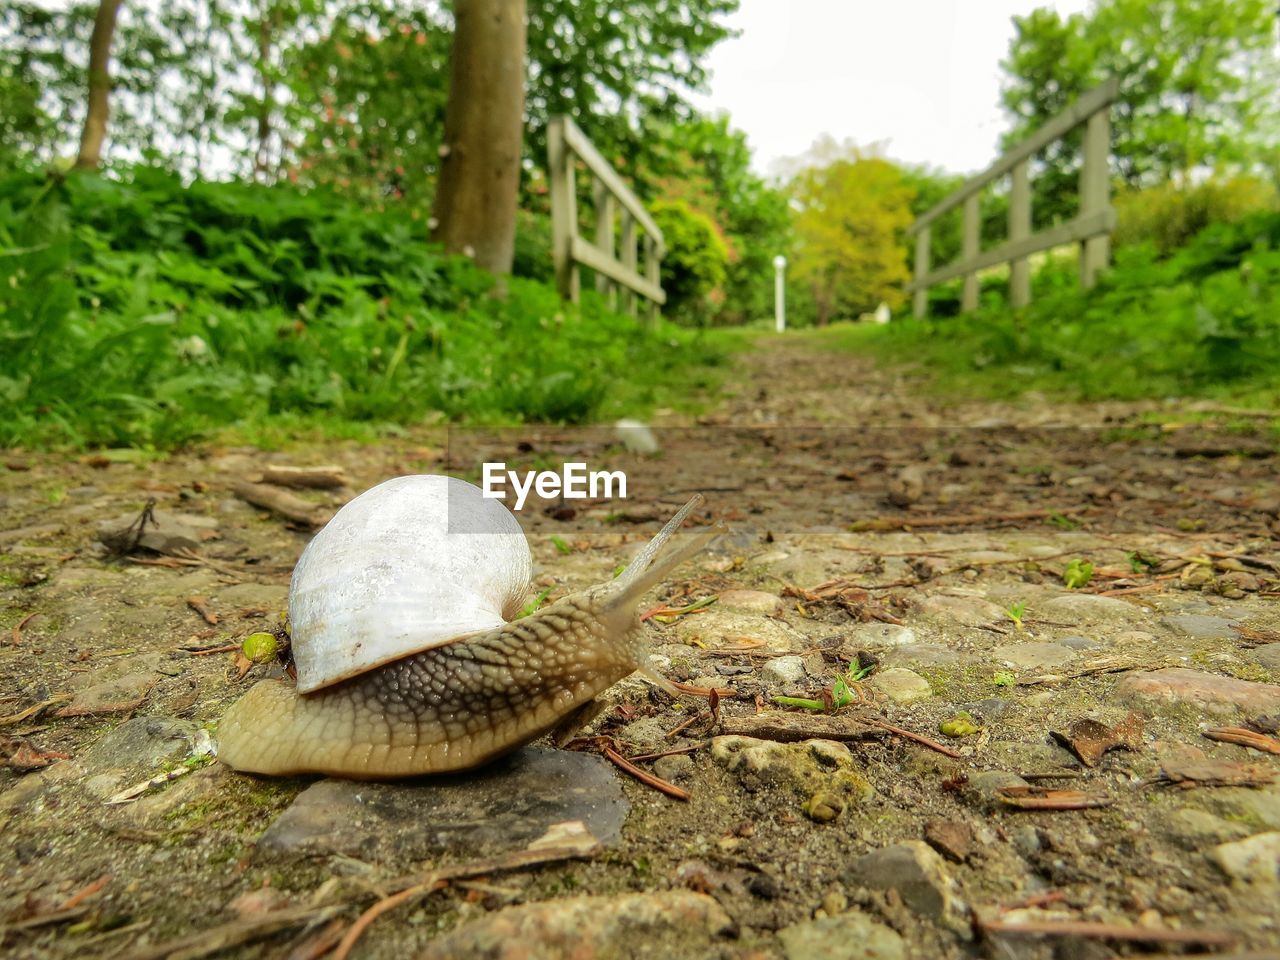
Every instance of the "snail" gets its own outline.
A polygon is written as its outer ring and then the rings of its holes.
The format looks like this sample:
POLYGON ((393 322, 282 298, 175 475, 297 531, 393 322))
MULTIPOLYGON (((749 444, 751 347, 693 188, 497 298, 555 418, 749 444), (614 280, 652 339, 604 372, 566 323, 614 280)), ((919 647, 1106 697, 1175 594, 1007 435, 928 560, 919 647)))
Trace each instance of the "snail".
POLYGON ((440 476, 406 476, 386 481, 350 501, 309 543, 292 574, 288 604, 297 681, 261 679, 225 713, 218 730, 219 760, 240 771, 279 775, 313 772, 371 780, 474 768, 541 735, 612 684, 637 671, 670 694, 676 689, 653 668, 636 608, 640 598, 680 564, 704 548, 719 530, 702 531, 658 557, 703 497, 690 499, 617 577, 518 618, 533 568, 529 548, 518 522, 506 507, 463 480, 440 476))

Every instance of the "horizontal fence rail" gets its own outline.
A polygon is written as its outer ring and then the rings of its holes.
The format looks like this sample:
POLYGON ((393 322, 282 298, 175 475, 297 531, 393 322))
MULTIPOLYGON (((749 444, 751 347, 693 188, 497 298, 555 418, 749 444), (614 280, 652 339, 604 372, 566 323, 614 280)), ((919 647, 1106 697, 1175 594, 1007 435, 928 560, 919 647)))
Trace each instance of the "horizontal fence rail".
POLYGON ((558 289, 562 297, 577 303, 580 296, 579 265, 595 270, 597 290, 607 294, 616 307, 620 287, 626 311, 635 317, 638 299, 648 300, 648 315, 651 322, 657 319, 659 306, 667 300, 660 281, 660 264, 665 252, 663 234, 634 193, 571 119, 562 115, 551 119, 548 129, 548 173, 552 220, 553 256, 558 289), (581 161, 591 177, 595 224, 594 241, 579 234, 575 162, 581 161), (644 271, 640 272, 638 248, 643 237, 644 271), (615 230, 615 218, 620 217, 620 226, 615 230))
POLYGON ((1110 257, 1110 236, 1117 218, 1110 202, 1109 156, 1110 152, 1110 106, 1118 96, 1119 80, 1114 77, 1087 93, 1026 140, 1009 150, 989 168, 973 177, 914 222, 907 233, 916 235, 914 278, 908 289, 913 295, 913 315, 919 319, 927 315, 929 288, 958 276, 964 276, 961 308, 964 313, 976 308, 978 300, 978 271, 1005 262, 1010 264, 1010 303, 1017 309, 1030 303, 1030 274, 1029 255, 1071 242, 1081 243, 1080 275, 1083 286, 1093 287, 1098 273, 1108 265, 1110 257), (1030 164, 1036 153, 1085 124, 1083 159, 1079 182, 1079 214, 1072 220, 1032 234, 1030 164), (1006 173, 1011 175, 1007 242, 987 251, 980 251, 979 195, 986 186, 1006 173), (958 261, 930 269, 931 225, 946 213, 963 204, 962 250, 958 261))

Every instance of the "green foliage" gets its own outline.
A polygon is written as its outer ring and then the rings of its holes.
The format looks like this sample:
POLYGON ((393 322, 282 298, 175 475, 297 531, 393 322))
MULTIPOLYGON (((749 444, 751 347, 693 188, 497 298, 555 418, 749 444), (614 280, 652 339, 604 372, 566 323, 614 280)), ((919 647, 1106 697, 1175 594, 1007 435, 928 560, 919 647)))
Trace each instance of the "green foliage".
POLYGON ((1162 256, 1167 255, 1212 223, 1237 223, 1254 213, 1275 210, 1279 207, 1276 186, 1254 176, 1240 174, 1230 177, 1215 177, 1187 187, 1169 182, 1138 191, 1123 191, 1113 201, 1119 215, 1113 241, 1120 246, 1149 241, 1162 256))
MULTIPOLYGON (((1090 88, 1111 75, 1121 79, 1120 99, 1113 111, 1112 150, 1118 174, 1130 188, 1154 185, 1197 169, 1249 164, 1264 158, 1280 123, 1280 109, 1273 94, 1277 80, 1275 5, 1268 0, 1097 0, 1088 13, 1062 17, 1048 7, 1014 19, 1015 36, 1003 66, 1009 78, 1002 97, 1014 123, 1005 144, 1022 140, 1090 88)), ((1037 223, 1073 215, 1080 137, 1079 130, 1047 150, 1035 182, 1037 223)))
POLYGON ((138 444, 171 447, 226 426, 254 429, 304 423, 342 431, 355 424, 411 423, 436 410, 454 418, 574 422, 619 414, 655 403, 672 380, 697 381, 721 354, 697 335, 668 326, 654 334, 589 295, 580 309, 568 307, 544 284, 515 278, 496 296, 491 278, 460 258, 445 258, 424 244, 420 225, 402 211, 375 214, 330 192, 198 182, 187 188, 172 174, 138 167, 126 183, 77 174, 62 182, 17 174, 0 181, 0 399, 8 412, 0 425, 0 445, 24 443, 91 445, 138 444))
POLYGON ((903 286, 909 275, 903 241, 905 230, 912 220, 910 206, 912 190, 899 167, 882 158, 862 155, 859 151, 828 141, 818 143, 806 166, 795 175, 790 187, 797 209, 794 221, 796 244, 795 280, 810 289, 818 324, 874 310, 881 300, 893 308, 904 302, 903 286))
POLYGON ((978 310, 965 316, 903 321, 857 336, 855 345, 924 363, 965 388, 1003 397, 1034 388, 1068 398, 1135 398, 1200 394, 1237 396, 1280 392, 1280 214, 1258 214, 1234 225, 1214 224, 1165 259, 1147 244, 1118 249, 1115 266, 1104 273, 1092 291, 1079 288, 1075 259, 1051 260, 1033 277, 1033 302, 1022 311, 1011 311, 1002 295, 983 296, 978 310))
POLYGON ((723 284, 727 278, 728 250, 713 219, 690 206, 686 201, 659 199, 651 203, 649 209, 654 221, 662 232, 667 251, 662 263, 663 285, 668 297, 664 311, 668 316, 695 322, 705 322, 710 310, 709 295, 723 284))
POLYGON ((1080 589, 1089 584, 1093 577, 1094 565, 1090 562, 1077 557, 1068 562, 1063 574, 1064 585, 1069 589, 1080 589))

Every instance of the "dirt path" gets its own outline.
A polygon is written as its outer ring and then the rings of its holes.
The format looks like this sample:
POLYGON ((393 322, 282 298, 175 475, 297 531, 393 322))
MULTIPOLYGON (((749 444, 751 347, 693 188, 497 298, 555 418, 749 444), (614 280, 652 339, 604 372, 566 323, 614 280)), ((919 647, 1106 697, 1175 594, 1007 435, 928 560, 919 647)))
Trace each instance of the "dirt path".
MULTIPOLYGON (((359 939, 352 956, 531 957, 1091 957, 1280 949, 1280 755, 1206 737, 1215 728, 1244 728, 1259 748, 1280 744, 1280 559, 1275 435, 1264 421, 1194 417, 1178 406, 953 403, 928 396, 918 376, 885 372, 807 339, 776 341, 745 357, 729 394, 697 423, 659 417, 657 458, 620 450, 612 430, 416 431, 371 449, 338 442, 282 450, 204 449, 152 461, 117 455, 72 458, 12 451, 0 458, 0 830, 0 935, 10 956, 323 956, 359 912, 425 870, 455 865, 469 876, 383 915, 359 939), (623 775, 595 752, 529 748, 477 775, 395 784, 245 777, 210 759, 218 718, 264 669, 241 676, 233 653, 200 654, 277 624, 294 560, 311 535, 235 497, 232 488, 272 463, 342 465, 355 492, 398 473, 450 470, 474 477, 482 459, 545 465, 575 458, 629 473, 629 499, 523 516, 538 567, 535 583, 556 597, 604 579, 695 489, 731 532, 656 595, 667 609, 650 622, 657 664, 673 679, 736 691, 720 700, 718 727, 697 697, 675 702, 634 677, 612 688, 586 733, 613 737, 626 755, 669 754, 639 765, 689 792, 681 802, 623 775), (182 538, 113 561, 95 538, 100 523, 137 514, 148 500, 182 538), (506 859, 562 821, 582 821, 604 848, 567 863, 503 869, 506 859), (825 699, 851 662, 873 670, 841 711, 762 716, 778 696, 825 699), (684 615, 671 611, 708 596, 716 602, 684 615)), ((323 511, 351 494, 303 493, 323 511)))

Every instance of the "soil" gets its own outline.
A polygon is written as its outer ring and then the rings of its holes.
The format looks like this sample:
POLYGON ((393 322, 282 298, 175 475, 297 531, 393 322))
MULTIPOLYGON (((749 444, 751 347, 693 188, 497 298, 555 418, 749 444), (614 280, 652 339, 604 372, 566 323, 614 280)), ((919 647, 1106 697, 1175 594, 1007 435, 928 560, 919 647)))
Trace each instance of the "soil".
MULTIPOLYGON (((316 777, 260 778, 231 772, 207 754, 220 715, 263 673, 222 648, 281 623, 291 568, 312 533, 233 494, 269 464, 341 465, 349 482, 338 492, 299 491, 321 511, 392 475, 447 471, 477 479, 482 459, 546 467, 572 458, 628 473, 627 500, 535 501, 521 513, 536 560, 535 587, 555 598, 608 578, 693 491, 708 497, 697 522, 721 521, 729 532, 645 601, 656 664, 672 679, 733 694, 673 699, 635 676, 611 688, 573 746, 596 753, 607 736, 625 756, 687 750, 638 765, 688 792, 682 801, 608 767, 630 806, 619 839, 587 859, 492 873, 388 910, 360 937, 352 956, 515 955, 494 938, 512 922, 530 956, 570 956, 548 917, 574 909, 599 956, 854 956, 874 938, 848 942, 854 920, 891 939, 885 955, 922 957, 1151 955, 1222 949, 1279 951, 1280 755, 1204 736, 1214 728, 1240 728, 1273 745, 1280 708, 1280 513, 1274 425, 1265 418, 1174 403, 1072 405, 1037 395, 1001 404, 933 396, 918 372, 884 369, 805 338, 769 339, 739 358, 731 389, 701 419, 657 416, 658 456, 626 451, 613 429, 411 430, 377 445, 303 442, 283 450, 203 447, 159 458, 125 450, 73 456, 8 450, 0 477, 0 830, 0 933, 7 956, 169 956, 172 939, 204 934, 191 956, 322 956, 315 933, 343 929, 398 877, 510 851, 462 843, 425 856, 410 843, 368 849, 259 843, 316 777), (163 536, 113 554, 97 538, 100 524, 122 526, 152 502, 163 536), (831 713, 800 709, 785 723, 761 723, 780 696, 832 701, 852 663, 868 674, 848 684, 853 703, 831 713), (693 921, 680 901, 633 896, 682 890, 717 901, 693 921), (599 919, 648 911, 629 935, 599 919), (995 929, 995 921, 1052 928, 1040 938, 995 929), (738 729, 777 746, 732 739, 738 729)), ((438 788, 430 778, 410 782, 397 810, 438 788)), ((478 777, 475 789, 501 796, 505 767, 478 777)), ((387 830, 430 831, 410 816, 387 830)))

